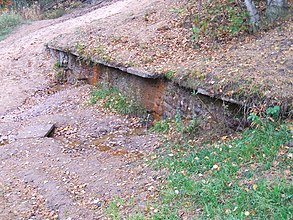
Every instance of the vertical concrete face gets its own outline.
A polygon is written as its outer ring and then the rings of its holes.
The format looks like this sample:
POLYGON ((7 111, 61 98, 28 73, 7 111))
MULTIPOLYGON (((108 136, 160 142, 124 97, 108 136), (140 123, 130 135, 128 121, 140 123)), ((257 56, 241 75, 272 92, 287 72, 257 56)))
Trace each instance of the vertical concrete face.
POLYGON ((145 101, 145 105, 150 107, 148 108, 151 109, 154 119, 158 120, 161 118, 162 118, 164 110, 163 105, 163 103, 165 91, 166 82, 164 80, 158 79, 154 79, 152 83, 151 80, 145 89, 146 93, 144 95, 143 100, 145 101))
POLYGON ((184 88, 179 86, 175 84, 170 82, 166 86, 163 104, 164 112, 163 117, 173 117, 177 112, 189 118, 196 116, 200 116, 208 114, 212 111, 216 118, 222 118, 225 113, 225 110, 223 106, 223 101, 208 97, 208 96, 198 94, 194 95, 191 89, 184 88))
POLYGON ((163 99, 165 87, 165 81, 161 79, 156 79, 144 78, 134 75, 129 74, 120 70, 103 66, 101 69, 100 81, 105 83, 118 88, 122 91, 128 96, 143 106, 148 110, 154 113, 154 117, 158 118, 163 115, 163 99))
POLYGON ((97 64, 93 65, 92 69, 92 73, 93 73, 91 78, 89 79, 88 80, 91 85, 96 85, 100 82, 101 78, 101 66, 100 64, 97 64))

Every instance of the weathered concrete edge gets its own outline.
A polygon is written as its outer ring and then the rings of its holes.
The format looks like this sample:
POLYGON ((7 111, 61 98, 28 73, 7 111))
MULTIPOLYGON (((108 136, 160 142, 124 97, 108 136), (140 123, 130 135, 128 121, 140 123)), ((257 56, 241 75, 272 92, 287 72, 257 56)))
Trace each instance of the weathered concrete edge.
MULTIPOLYGON (((144 78, 156 79, 165 77, 161 74, 157 73, 152 73, 147 71, 141 70, 137 68, 133 67, 128 67, 120 63, 111 62, 107 62, 103 60, 95 58, 96 57, 91 57, 89 61, 93 62, 94 63, 99 64, 112 68, 118 69, 120 70, 128 73, 134 75, 144 78)), ((77 57, 82 58, 79 54, 74 51, 66 50, 59 47, 55 47, 51 45, 46 45, 48 50, 49 49, 59 51, 64 53, 68 53, 77 57)))
MULTIPOLYGON (((105 62, 104 60, 98 59, 94 57, 91 57, 89 61, 90 61, 94 63, 103 65, 107 67, 118 69, 124 72, 144 78, 155 79, 164 79, 169 81, 173 81, 169 79, 163 74, 149 72, 137 69, 138 68, 132 67, 127 67, 124 65, 120 63, 111 62, 105 62)), ((210 93, 204 89, 199 87, 196 88, 192 88, 181 85, 179 85, 179 83, 174 81, 174 83, 178 84, 180 87, 192 90, 195 90, 197 94, 205 95, 206 96, 217 99, 234 104, 236 104, 240 106, 244 106, 246 104, 245 103, 223 96, 219 96, 210 93)), ((55 47, 51 45, 46 45, 47 49, 53 50, 61 52, 70 54, 80 58, 82 58, 79 54, 74 51, 64 49, 59 47, 55 47)))

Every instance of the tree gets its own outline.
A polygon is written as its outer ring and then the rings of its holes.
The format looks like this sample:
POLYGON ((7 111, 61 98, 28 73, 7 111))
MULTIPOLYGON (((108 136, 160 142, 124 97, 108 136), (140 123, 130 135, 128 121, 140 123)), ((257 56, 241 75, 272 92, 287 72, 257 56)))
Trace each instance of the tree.
MULTIPOLYGON (((271 21, 273 21, 282 16, 286 15, 288 10, 288 1, 286 0, 266 0, 267 4, 266 11, 266 17, 271 21)), ((260 16, 255 5, 254 0, 245 0, 245 5, 247 9, 250 18, 250 22, 254 31, 256 31, 258 29, 260 20, 260 16)))
POLYGON ((259 25, 259 23, 260 19, 259 14, 253 1, 254 0, 245 0, 245 4, 249 15, 250 17, 250 22, 252 26, 254 32, 258 29, 259 25))
POLYGON ((276 19, 281 16, 286 15, 286 14, 288 10, 288 1, 286 0, 267 0, 267 4, 266 15, 271 21, 276 19))

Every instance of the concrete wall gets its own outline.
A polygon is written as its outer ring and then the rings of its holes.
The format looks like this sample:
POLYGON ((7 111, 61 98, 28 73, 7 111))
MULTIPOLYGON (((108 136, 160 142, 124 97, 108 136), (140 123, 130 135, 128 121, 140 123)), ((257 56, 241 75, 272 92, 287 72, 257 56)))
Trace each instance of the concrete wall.
POLYGON ((50 51, 53 62, 58 62, 65 70, 68 81, 73 82, 86 79, 91 85, 97 85, 100 83, 108 83, 108 84, 116 87, 130 97, 143 106, 152 113, 156 119, 164 117, 173 117, 178 112, 186 117, 201 116, 206 116, 217 122, 224 121, 227 114, 232 114, 238 106, 230 104, 228 109, 224 102, 224 101, 209 97, 210 96, 195 93, 191 90, 180 86, 175 83, 163 78, 146 78, 131 74, 116 68, 110 67, 100 64, 96 64, 92 62, 80 60, 77 56, 67 52, 63 52, 55 49, 50 49, 50 51))

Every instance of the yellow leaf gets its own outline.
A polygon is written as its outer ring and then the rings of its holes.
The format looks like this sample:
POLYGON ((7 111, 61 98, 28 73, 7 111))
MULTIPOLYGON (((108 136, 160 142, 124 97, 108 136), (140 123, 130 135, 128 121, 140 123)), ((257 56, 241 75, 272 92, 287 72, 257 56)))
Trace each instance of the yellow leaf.
POLYGON ((254 191, 255 190, 257 189, 257 185, 255 183, 253 186, 254 191))

